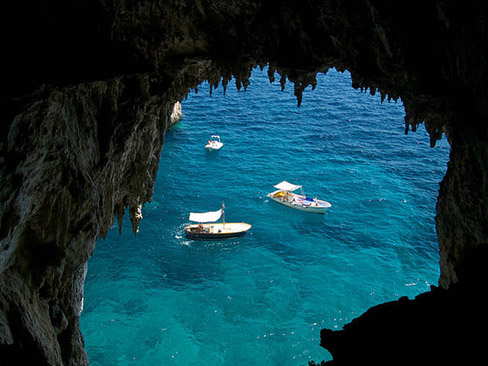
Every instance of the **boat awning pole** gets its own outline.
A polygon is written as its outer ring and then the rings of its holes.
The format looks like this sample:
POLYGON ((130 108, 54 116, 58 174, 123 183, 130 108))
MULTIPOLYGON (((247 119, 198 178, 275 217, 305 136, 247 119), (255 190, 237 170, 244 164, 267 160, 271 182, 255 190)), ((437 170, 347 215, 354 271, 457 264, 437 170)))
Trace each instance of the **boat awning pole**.
POLYGON ((225 205, 223 201, 222 204, 222 211, 223 223, 223 227, 225 227, 225 205))

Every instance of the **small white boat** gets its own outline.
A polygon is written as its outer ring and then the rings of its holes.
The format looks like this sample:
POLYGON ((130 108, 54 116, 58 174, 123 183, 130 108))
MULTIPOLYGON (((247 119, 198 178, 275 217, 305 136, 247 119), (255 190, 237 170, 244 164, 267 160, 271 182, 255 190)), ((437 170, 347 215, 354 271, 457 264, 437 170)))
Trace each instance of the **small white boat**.
POLYGON ((220 150, 223 146, 224 144, 222 143, 219 135, 212 135, 205 146, 205 149, 210 150, 220 150))
POLYGON ((225 222, 224 206, 223 204, 221 209, 217 211, 198 213, 190 213, 189 220, 198 223, 185 226, 184 230, 187 237, 191 239, 201 240, 220 239, 244 235, 247 231, 251 229, 252 225, 244 222, 229 223, 225 222), (223 216, 223 221, 219 223, 214 222, 218 220, 223 216))
POLYGON ((297 194, 292 192, 298 189, 302 189, 302 186, 292 184, 286 181, 284 181, 274 186, 277 190, 268 194, 267 197, 279 203, 292 208, 308 212, 321 214, 325 213, 326 209, 332 206, 329 202, 315 198, 309 197, 303 194, 297 194))

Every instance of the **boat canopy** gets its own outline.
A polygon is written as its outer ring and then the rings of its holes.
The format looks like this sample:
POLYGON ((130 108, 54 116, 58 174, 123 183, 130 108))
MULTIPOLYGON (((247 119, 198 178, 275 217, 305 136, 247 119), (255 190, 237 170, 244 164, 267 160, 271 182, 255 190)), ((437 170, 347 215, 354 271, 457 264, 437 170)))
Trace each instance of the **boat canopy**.
POLYGON ((274 187, 280 190, 287 191, 294 191, 303 187, 300 185, 295 185, 290 183, 286 181, 282 181, 281 183, 274 185, 274 187))
POLYGON ((216 138, 220 139, 220 136, 218 135, 211 135, 211 138, 216 138))
POLYGON ((189 218, 190 221, 202 223, 209 222, 213 222, 219 220, 222 215, 223 211, 222 209, 217 210, 219 211, 215 211, 200 213, 190 213, 189 218))

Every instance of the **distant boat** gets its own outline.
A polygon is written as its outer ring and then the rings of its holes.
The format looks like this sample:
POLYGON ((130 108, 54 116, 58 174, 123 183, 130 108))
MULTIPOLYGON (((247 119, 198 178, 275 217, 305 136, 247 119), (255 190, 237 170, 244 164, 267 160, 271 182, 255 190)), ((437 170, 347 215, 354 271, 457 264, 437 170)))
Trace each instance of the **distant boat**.
POLYGON ((217 211, 206 212, 202 213, 190 213, 189 220, 194 222, 198 222, 198 224, 187 225, 184 229, 186 236, 191 239, 198 239, 202 240, 213 239, 220 239, 244 235, 247 231, 251 229, 252 225, 243 222, 231 223, 226 223, 225 221, 224 204, 222 208, 217 211), (220 223, 216 223, 221 217, 223 217, 223 221, 220 223))
POLYGON ((210 150, 220 150, 223 146, 224 145, 221 141, 221 139, 219 135, 212 135, 205 146, 205 149, 210 150))
POLYGON ((268 194, 267 197, 279 203, 292 208, 308 212, 324 214, 326 209, 332 206, 329 202, 310 197, 303 194, 296 194, 292 192, 298 189, 302 189, 302 185, 295 185, 285 181, 284 181, 274 186, 277 190, 268 194))

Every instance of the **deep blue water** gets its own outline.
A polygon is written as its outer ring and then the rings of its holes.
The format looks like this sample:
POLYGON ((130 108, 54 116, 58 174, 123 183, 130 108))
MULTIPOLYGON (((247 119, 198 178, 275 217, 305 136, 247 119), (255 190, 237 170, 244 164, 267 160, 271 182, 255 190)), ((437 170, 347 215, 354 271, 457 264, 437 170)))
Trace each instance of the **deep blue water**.
POLYGON ((449 147, 445 139, 430 149, 425 129, 404 136, 402 103, 381 103, 378 97, 352 89, 349 74, 332 71, 320 77, 316 91, 306 90, 302 106, 297 108, 291 85, 282 93, 278 83, 270 84, 263 72, 255 70, 247 92, 230 87, 224 97, 221 87, 210 97, 205 83, 183 103, 184 119, 167 133, 153 200, 143 208, 144 218, 139 235, 133 235, 127 222, 122 235, 114 228, 105 240, 99 240, 94 256, 90 261, 85 290, 85 306, 81 322, 91 366, 138 365, 306 365, 308 361, 330 359, 328 352, 319 346, 319 331, 324 327, 338 329, 373 305, 426 291, 438 278, 438 253, 434 222, 435 203, 439 184, 446 169, 449 147), (189 212, 216 211, 225 200, 227 221, 245 221, 253 224, 252 230, 243 238, 209 242, 187 240, 181 233, 189 212), (303 185, 306 192, 331 202, 333 206, 326 215, 310 214, 284 207, 268 200, 265 195, 281 180, 303 185), (209 135, 219 133, 225 145, 221 151, 209 153, 203 149, 209 135))

